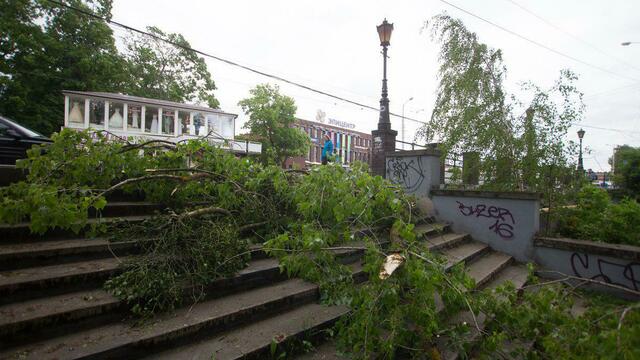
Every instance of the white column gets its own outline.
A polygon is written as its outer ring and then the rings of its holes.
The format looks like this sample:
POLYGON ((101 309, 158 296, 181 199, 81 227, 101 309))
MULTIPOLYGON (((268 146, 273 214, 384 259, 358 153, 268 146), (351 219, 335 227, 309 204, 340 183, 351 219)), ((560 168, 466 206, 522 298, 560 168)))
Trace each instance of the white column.
POLYGON ((69 102, 70 100, 68 95, 65 95, 64 106, 64 126, 67 127, 68 127, 69 123, 69 102))
POLYGON ((84 117, 84 128, 87 129, 89 128, 89 114, 90 110, 89 106, 90 104, 90 100, 87 98, 85 98, 84 117))
POLYGON ((206 114, 203 114, 204 119, 203 132, 204 133, 199 136, 204 136, 208 135, 209 129, 208 119, 206 114))
MULTIPOLYGON (((174 117, 174 131, 173 135, 176 136, 177 136, 180 134, 179 127, 178 110, 175 110, 174 117)), ((181 128, 180 129, 181 131, 181 128)))
POLYGON ((157 134, 162 134, 162 125, 163 121, 162 116, 162 108, 158 108, 158 123, 157 134))
POLYGON ((128 135, 128 105, 129 104, 125 103, 123 105, 123 128, 125 139, 128 135))
POLYGON ((105 130, 108 130, 109 128, 109 123, 108 125, 109 119, 109 105, 110 105, 109 101, 105 101, 104 104, 104 126, 105 130))
POLYGON ((141 106, 141 111, 140 128, 141 132, 145 133, 145 129, 146 111, 146 106, 141 106))

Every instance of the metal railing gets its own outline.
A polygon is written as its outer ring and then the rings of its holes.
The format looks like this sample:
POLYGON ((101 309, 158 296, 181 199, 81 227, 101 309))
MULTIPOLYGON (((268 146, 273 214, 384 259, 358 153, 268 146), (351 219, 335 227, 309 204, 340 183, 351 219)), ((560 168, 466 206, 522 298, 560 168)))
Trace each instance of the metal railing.
POLYGON ((396 151, 411 150, 421 150, 426 149, 429 147, 428 146, 410 142, 406 142, 399 140, 395 140, 396 143, 395 147, 396 151), (411 148, 407 148, 403 146, 399 148, 398 144, 405 145, 409 145, 410 147, 411 148))

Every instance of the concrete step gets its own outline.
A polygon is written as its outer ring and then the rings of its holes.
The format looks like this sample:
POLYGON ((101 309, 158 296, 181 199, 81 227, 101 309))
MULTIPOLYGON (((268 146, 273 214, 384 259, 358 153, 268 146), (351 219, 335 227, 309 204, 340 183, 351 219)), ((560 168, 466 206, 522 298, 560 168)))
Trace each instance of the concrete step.
MULTIPOLYGON (((47 326, 51 324, 59 325, 77 321, 114 311, 126 308, 125 303, 114 297, 102 289, 94 289, 69 293, 57 296, 39 298, 26 301, 7 304, 0 306, 0 337, 12 336, 14 338, 19 338, 25 333, 33 335, 47 326)), ((277 282, 287 278, 280 273, 277 260, 271 259, 263 259, 250 262, 248 266, 230 278, 220 279, 213 282, 204 290, 209 294, 208 299, 277 282)))
POLYGON ((41 241, 61 239, 78 238, 85 234, 92 224, 111 224, 120 221, 126 221, 132 223, 139 223, 150 217, 147 214, 140 216, 112 217, 91 218, 88 220, 86 228, 82 230, 77 234, 69 229, 63 229, 57 228, 48 230, 44 235, 31 233, 29 223, 11 224, 13 225, 0 224, 0 243, 4 244, 15 243, 23 241, 41 241))
POLYGON ((413 223, 418 225, 427 224, 436 223, 437 221, 434 216, 428 215, 423 215, 419 214, 413 219, 413 223))
POLYGON ((111 258, 77 262, 71 263, 5 271, 0 272, 0 305, 15 301, 43 296, 51 296, 80 289, 84 289, 101 286, 104 281, 118 272, 120 263, 128 258, 111 258))
MULTIPOLYGON (((509 256, 504 256, 500 253, 491 252, 491 249, 485 244, 473 241, 465 243, 458 243, 457 246, 446 249, 440 253, 448 259, 447 268, 450 268, 459 262, 465 262, 469 269, 470 275, 480 287, 495 287, 507 280, 511 280, 518 287, 523 285, 527 277, 527 269, 520 265, 508 265, 514 260, 509 256), (479 263, 475 265, 474 261, 479 263)), ((337 353, 337 349, 333 340, 320 346, 313 352, 296 357, 296 359, 313 360, 328 359, 348 359, 348 357, 341 356, 337 353)), ((473 320, 469 312, 462 312, 455 317, 452 321, 467 321, 468 324, 472 324, 473 320)), ((436 300, 438 311, 444 310, 441 298, 438 295, 436 300)), ((478 322, 484 324, 484 315, 480 314, 477 318, 478 322)))
MULTIPOLYGON (((516 289, 520 289, 526 284, 528 277, 528 270, 523 264, 510 264, 497 273, 490 281, 484 282, 484 287, 488 289, 494 289, 508 281, 512 282, 516 289)), ((476 319, 478 326, 477 329, 470 311, 464 311, 452 317, 448 323, 452 326, 459 323, 466 322, 469 327, 470 332, 465 335, 468 342, 474 344, 478 342, 482 336, 478 328, 483 332, 490 321, 484 313, 476 313, 476 319)), ((463 358, 467 358, 463 354, 446 346, 446 339, 442 338, 439 343, 439 347, 441 350, 441 358, 448 360, 457 360, 463 358)), ((489 274, 489 271, 485 271, 484 274, 489 274)), ((500 266, 499 261, 495 266, 500 266)), ((495 354, 497 358, 502 357, 495 354)))
POLYGON ((445 223, 428 223, 422 224, 416 226, 414 230, 418 239, 424 238, 425 237, 437 235, 447 233, 450 231, 450 225, 445 223))
POLYGON ((22 338, 32 338, 49 332, 51 325, 59 326, 66 323, 74 323, 87 318, 97 316, 123 308, 124 303, 102 289, 89 290, 69 293, 61 295, 31 300, 17 303, 7 304, 0 306, 0 337, 6 347, 9 340, 13 342, 22 338))
MULTIPOLYGON (((313 303, 299 307, 291 311, 242 327, 196 343, 172 349, 149 357, 155 359, 265 359, 270 358, 270 349, 274 341, 282 344, 309 336, 310 333, 317 332, 333 326, 338 319, 349 312, 347 306, 326 306, 313 303)), ((279 356, 277 350, 275 356, 279 356)), ((286 345, 279 349, 286 348, 286 345)))
POLYGON ((29 267, 50 265, 102 258, 117 256, 121 256, 138 253, 140 249, 136 241, 111 242, 107 239, 103 238, 96 238, 92 239, 82 238, 76 239, 46 241, 11 243, 13 244, 0 244, 0 270, 6 270, 19 269, 29 267))
POLYGON ((430 251, 434 251, 435 252, 439 251, 456 246, 462 243, 470 241, 471 238, 468 234, 464 233, 459 234, 455 233, 444 233, 446 234, 441 234, 429 236, 424 240, 428 246, 430 251))
POLYGON ((529 274, 528 270, 525 265, 516 263, 511 264, 498 273, 486 286, 485 288, 494 289, 498 286, 504 284, 507 280, 513 283, 516 289, 521 289, 527 282, 529 274))
POLYGON ((490 281, 502 270, 511 264, 514 260, 511 256, 500 252, 493 251, 479 258, 468 266, 468 273, 475 281, 477 287, 482 287, 490 281))
POLYGON ((482 242, 473 241, 472 242, 462 243, 454 247, 442 250, 441 253, 448 261, 446 265, 447 270, 457 264, 462 263, 469 264, 484 254, 490 251, 490 247, 482 242))
MULTIPOLYGON (((133 358, 148 354, 152 351, 157 351, 173 343, 191 339, 195 336, 205 334, 210 335, 250 321, 254 322, 259 318, 282 312, 294 307, 315 301, 318 297, 318 286, 299 279, 292 279, 281 282, 215 299, 201 302, 155 318, 151 323, 136 327, 131 323, 119 322, 72 334, 47 340, 21 347, 10 349, 0 354, 0 358, 9 357, 19 354, 23 359, 47 359, 110 358, 133 358)), ((251 340, 245 337, 244 341, 251 340)))
POLYGON ((315 348, 313 351, 296 356, 295 359, 302 360, 345 360, 350 358, 345 355, 340 355, 335 343, 335 341, 331 340, 330 341, 323 343, 315 348))

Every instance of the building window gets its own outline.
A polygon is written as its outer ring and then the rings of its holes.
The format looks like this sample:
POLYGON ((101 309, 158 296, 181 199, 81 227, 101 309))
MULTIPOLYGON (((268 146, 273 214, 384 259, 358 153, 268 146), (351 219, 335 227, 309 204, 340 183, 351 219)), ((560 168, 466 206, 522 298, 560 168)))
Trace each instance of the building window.
POLYGON ((109 128, 118 129, 123 129, 124 121, 124 103, 109 103, 109 128))
POLYGON ((104 127, 105 107, 104 101, 98 100, 90 100, 89 105, 89 122, 91 127, 104 127))
POLYGON ((191 134, 195 133, 195 128, 191 125, 190 112, 178 111, 179 124, 178 135, 187 134, 191 134))
POLYGON ((141 106, 137 105, 128 105, 127 110, 127 124, 128 129, 135 131, 139 131, 141 124, 141 106))
POLYGON ((68 122, 76 124, 84 124, 85 103, 84 99, 75 97, 70 97, 69 102, 70 104, 70 108, 68 116, 68 122))
POLYGON ((175 110, 167 110, 163 109, 162 114, 162 127, 161 129, 163 134, 174 134, 174 128, 175 110))
POLYGON ((191 112, 193 124, 192 123, 194 131, 191 135, 196 135, 205 136, 204 132, 205 118, 203 114, 199 112, 193 112, 192 114, 191 112))
POLYGON ((158 108, 156 107, 145 106, 145 121, 144 132, 152 133, 153 134, 157 134, 158 132, 159 121, 158 118, 158 108))

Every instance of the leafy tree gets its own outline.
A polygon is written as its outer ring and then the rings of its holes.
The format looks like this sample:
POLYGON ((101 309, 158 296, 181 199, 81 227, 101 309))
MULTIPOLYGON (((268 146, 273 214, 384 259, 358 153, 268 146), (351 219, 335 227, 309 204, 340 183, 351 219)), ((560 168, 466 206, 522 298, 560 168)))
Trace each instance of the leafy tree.
POLYGON ((509 117, 509 110, 505 101, 505 94, 503 84, 506 69, 502 63, 502 53, 479 42, 476 34, 467 30, 461 20, 451 18, 447 15, 437 15, 428 24, 432 31, 432 36, 442 43, 439 74, 440 83, 435 105, 429 124, 421 129, 418 134, 429 142, 434 135, 442 139, 442 147, 445 153, 468 151, 478 151, 484 159, 499 155, 501 163, 508 163, 514 158, 513 149, 510 145, 512 139, 513 127, 509 117))
POLYGON ((159 38, 154 38, 146 35, 132 34, 125 39, 126 47, 125 57, 128 62, 131 81, 126 85, 128 94, 181 102, 204 103, 213 108, 219 108, 219 102, 212 93, 216 88, 204 59, 191 50, 187 50, 190 46, 189 42, 179 33, 165 33, 156 26, 147 27, 147 31, 159 38), (175 46, 159 39, 160 37, 180 46, 175 46))
MULTIPOLYGON (((126 61, 117 52, 111 28, 103 21, 94 19, 72 10, 60 7, 47 1, 35 0, 2 0, 0 4, 0 85, 0 113, 45 134, 49 134, 59 129, 63 122, 62 89, 102 91, 115 91, 121 88, 128 75, 122 71, 126 61)), ((110 18, 112 0, 69 0, 67 4, 110 18)))
POLYGON ((626 190, 635 196, 640 197, 640 147, 632 147, 627 145, 623 145, 616 150, 612 163, 614 170, 616 185, 626 190))
POLYGON ((580 121, 584 110, 582 95, 575 86, 577 76, 565 69, 550 89, 543 89, 530 82, 522 84, 522 89, 528 98, 525 102, 505 92, 503 82, 507 71, 502 61, 502 52, 480 42, 476 34, 468 30, 461 21, 446 15, 438 15, 426 24, 432 30, 432 37, 441 43, 439 76, 440 82, 436 103, 429 123, 418 131, 418 136, 430 142, 435 137, 441 140, 444 153, 473 151, 480 153, 482 160, 481 169, 487 186, 502 189, 521 189, 525 187, 539 191, 543 189, 556 188, 557 183, 572 177, 572 164, 569 160, 575 149, 574 144, 565 142, 564 138, 571 123, 580 121))
POLYGON ((611 243, 619 243, 640 246, 640 204, 634 200, 626 198, 617 203, 611 201, 606 190, 591 186, 585 186, 577 193, 576 206, 559 209, 557 231, 560 235, 572 238, 611 243))
MULTIPOLYGON (((0 0, 0 96, 0 113, 47 135, 59 130, 63 123, 62 90, 118 92, 182 102, 201 102, 215 108, 219 105, 213 94, 215 85, 203 59, 194 52, 175 47, 156 39, 140 36, 130 36, 125 40, 126 50, 124 55, 118 52, 112 30, 105 22, 43 0, 0 0)), ((68 0, 67 4, 96 14, 107 19, 111 18, 112 0, 68 0)), ((166 34, 152 26, 149 31, 157 36, 188 48, 189 44, 181 34, 166 34)))
POLYGON ((301 131, 291 127, 295 121, 296 106, 293 98, 280 94, 278 85, 272 86, 268 84, 262 84, 249 91, 252 97, 241 100, 239 104, 245 113, 249 116, 249 120, 245 123, 244 128, 249 129, 252 134, 260 138, 263 144, 262 155, 264 163, 283 164, 288 157, 304 155, 308 150, 310 145, 308 136, 301 131))

